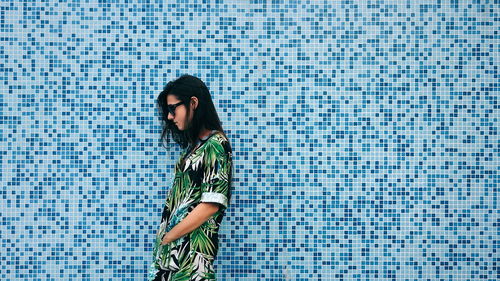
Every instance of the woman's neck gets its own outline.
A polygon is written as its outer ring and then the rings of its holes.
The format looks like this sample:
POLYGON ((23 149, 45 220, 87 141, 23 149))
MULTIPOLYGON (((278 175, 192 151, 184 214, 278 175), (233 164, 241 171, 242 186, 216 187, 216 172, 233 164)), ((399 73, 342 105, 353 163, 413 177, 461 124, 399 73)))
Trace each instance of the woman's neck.
POLYGON ((210 130, 203 128, 200 133, 198 137, 200 138, 198 139, 202 139, 210 135, 211 134, 211 130, 210 130))
POLYGON ((200 132, 199 136, 198 134, 198 139, 193 141, 195 142, 194 143, 190 143, 190 145, 191 147, 195 145, 201 140, 205 139, 207 137, 211 134, 212 130, 210 130, 203 128, 200 132))

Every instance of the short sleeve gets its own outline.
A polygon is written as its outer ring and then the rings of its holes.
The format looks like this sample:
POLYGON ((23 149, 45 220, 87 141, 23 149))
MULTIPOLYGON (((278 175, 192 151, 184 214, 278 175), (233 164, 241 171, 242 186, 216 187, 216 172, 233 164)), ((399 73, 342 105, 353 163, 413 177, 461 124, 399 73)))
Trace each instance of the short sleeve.
POLYGON ((201 193, 202 191, 200 202, 205 202, 218 203, 225 208, 228 206, 230 197, 231 174, 232 166, 232 161, 231 152, 227 142, 221 142, 211 139, 207 145, 203 160, 203 177, 201 183, 201 193))

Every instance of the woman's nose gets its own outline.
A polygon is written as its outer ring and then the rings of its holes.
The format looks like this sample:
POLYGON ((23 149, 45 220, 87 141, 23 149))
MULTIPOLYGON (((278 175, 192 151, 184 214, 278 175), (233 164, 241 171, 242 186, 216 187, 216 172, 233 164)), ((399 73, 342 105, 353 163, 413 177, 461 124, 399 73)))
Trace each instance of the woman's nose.
POLYGON ((169 112, 167 116, 168 121, 169 120, 173 120, 174 116, 169 112))

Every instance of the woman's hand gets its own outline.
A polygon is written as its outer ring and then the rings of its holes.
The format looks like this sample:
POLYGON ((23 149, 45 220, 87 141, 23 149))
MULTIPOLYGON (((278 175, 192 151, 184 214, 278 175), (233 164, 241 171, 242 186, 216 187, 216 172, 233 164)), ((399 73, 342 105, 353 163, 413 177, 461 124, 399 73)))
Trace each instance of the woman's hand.
POLYGON ((165 234, 162 239, 161 245, 166 245, 174 241, 172 239, 171 240, 168 234, 171 232, 169 232, 165 234))
POLYGON ((218 211, 219 207, 218 203, 208 203, 202 202, 197 205, 186 217, 163 236, 162 240, 161 245, 166 245, 191 232, 200 226, 205 222, 213 215, 218 211))

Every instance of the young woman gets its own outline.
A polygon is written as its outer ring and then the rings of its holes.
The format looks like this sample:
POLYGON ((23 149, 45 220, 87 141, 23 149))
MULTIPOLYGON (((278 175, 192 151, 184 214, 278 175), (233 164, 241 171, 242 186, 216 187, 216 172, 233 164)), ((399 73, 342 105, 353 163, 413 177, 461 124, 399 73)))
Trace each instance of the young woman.
POLYGON ((148 280, 162 281, 175 280, 216 280, 213 263, 218 251, 218 233, 220 225, 230 200, 232 172, 232 149, 222 127, 207 86, 198 78, 188 75, 184 75, 168 83, 158 97, 157 101, 163 122, 162 141, 171 135, 174 141, 184 148, 175 166, 175 175, 172 186, 167 196, 153 251, 153 262, 149 269, 148 280))

